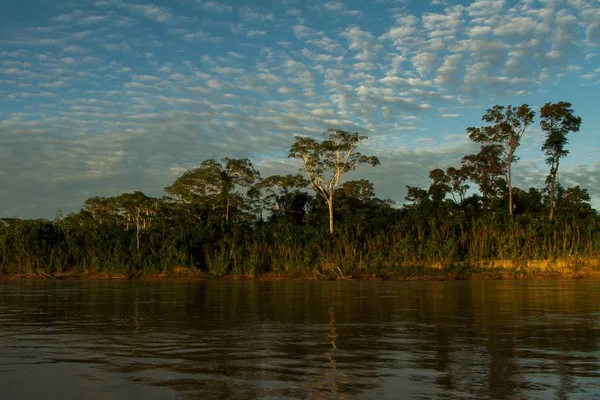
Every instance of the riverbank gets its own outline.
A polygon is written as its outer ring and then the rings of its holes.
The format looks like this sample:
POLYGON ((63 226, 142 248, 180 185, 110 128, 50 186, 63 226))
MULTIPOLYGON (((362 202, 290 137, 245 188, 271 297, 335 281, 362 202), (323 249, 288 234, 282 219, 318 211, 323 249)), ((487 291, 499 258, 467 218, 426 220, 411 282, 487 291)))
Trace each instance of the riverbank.
POLYGON ((404 264, 393 270, 384 270, 374 273, 359 269, 344 275, 340 269, 330 265, 326 267, 300 273, 296 271, 285 273, 267 273, 256 275, 230 275, 217 276, 205 272, 179 266, 159 273, 129 272, 110 272, 87 270, 60 271, 50 274, 42 270, 0 275, 1 280, 28 279, 87 280, 130 280, 134 279, 153 280, 157 279, 236 280, 465 280, 538 279, 589 279, 600 278, 600 258, 571 258, 551 260, 489 260, 462 262, 445 264, 440 262, 424 263, 417 265, 404 264))

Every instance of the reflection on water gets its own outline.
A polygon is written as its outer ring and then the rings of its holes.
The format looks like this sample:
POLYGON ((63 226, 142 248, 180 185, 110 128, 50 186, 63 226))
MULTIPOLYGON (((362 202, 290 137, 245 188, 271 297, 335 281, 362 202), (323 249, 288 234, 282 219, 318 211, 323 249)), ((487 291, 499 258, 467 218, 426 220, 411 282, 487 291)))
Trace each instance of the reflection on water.
POLYGON ((311 282, 137 281, 112 282, 92 281, 21 281, 0 283, 0 398, 96 398, 100 399, 237 398, 333 398, 427 398, 450 399, 481 398, 600 398, 600 281, 379 282, 311 282))

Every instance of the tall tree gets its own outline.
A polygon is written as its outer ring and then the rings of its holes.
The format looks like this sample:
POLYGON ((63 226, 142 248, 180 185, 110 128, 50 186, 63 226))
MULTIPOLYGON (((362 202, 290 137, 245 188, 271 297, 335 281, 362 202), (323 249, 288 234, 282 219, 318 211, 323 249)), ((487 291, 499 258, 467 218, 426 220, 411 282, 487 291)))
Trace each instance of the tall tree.
POLYGON ((356 234, 359 235, 364 232, 367 227, 373 228, 379 224, 386 225, 390 223, 388 218, 393 201, 387 199, 383 200, 376 197, 374 185, 371 181, 364 179, 358 180, 349 180, 342 183, 336 193, 336 205, 335 212, 336 218, 341 217, 346 227, 353 227, 356 234))
POLYGON ((107 198, 103 197, 93 197, 85 200, 84 209, 90 216, 95 226, 105 224, 116 224, 118 221, 118 205, 114 197, 107 198))
POLYGON ((457 195, 461 204, 464 201, 466 193, 470 186, 466 183, 468 179, 468 175, 465 168, 461 168, 457 169, 453 167, 449 167, 446 171, 446 176, 449 178, 452 196, 455 202, 458 203, 455 194, 457 195))
POLYGON ((353 180, 344 182, 341 186, 339 190, 347 198, 355 199, 359 201, 367 201, 372 200, 375 196, 375 191, 373 183, 371 181, 364 179, 359 180, 353 180))
POLYGON ((262 198, 263 203, 271 213, 271 217, 281 218, 298 223, 302 221, 306 212, 305 208, 310 199, 309 194, 304 190, 310 183, 301 174, 293 175, 289 174, 284 176, 280 175, 273 175, 266 178, 261 181, 255 186, 254 190, 259 191, 263 191, 262 198))
POLYGON ((520 144, 521 139, 528 126, 532 124, 536 113, 526 103, 518 107, 495 105, 484 114, 482 120, 492 125, 479 128, 472 127, 468 128, 469 138, 475 142, 487 145, 498 145, 501 150, 501 158, 504 169, 503 173, 505 176, 508 188, 509 205, 508 203, 509 214, 513 215, 512 165, 519 158, 514 155, 516 150, 520 144))
POLYGON ((122 226, 125 232, 135 228, 136 232, 136 249, 139 250, 140 246, 140 232, 149 228, 158 211, 158 199, 148 197, 142 192, 136 191, 132 193, 126 193, 113 197, 108 198, 100 197, 93 197, 85 201, 84 209, 91 217, 95 226, 104 225, 111 225, 122 226))
POLYGON ((443 201, 448 193, 451 193, 450 179, 444 171, 439 168, 437 168, 429 172, 429 177, 433 182, 429 188, 429 194, 434 202, 439 203, 443 201))
POLYGON ((116 203, 118 207, 118 212, 122 219, 126 231, 135 226, 136 234, 136 250, 139 251, 140 245, 140 232, 151 227, 153 220, 156 216, 158 208, 158 199, 148 197, 142 192, 136 191, 132 193, 125 193, 120 195, 115 198, 116 203))
POLYGON ((320 141, 310 137, 296 136, 295 142, 290 149, 289 157, 300 159, 302 163, 302 169, 306 172, 313 190, 326 201, 329 211, 329 227, 330 235, 333 235, 334 225, 334 216, 333 212, 335 193, 340 184, 340 180, 345 173, 355 169, 358 164, 370 164, 374 166, 380 163, 376 156, 365 156, 355 150, 361 141, 368 139, 367 136, 336 129, 330 129, 324 133, 325 139, 320 141))
POLYGON ((556 205, 558 211, 564 210, 564 214, 568 214, 569 218, 573 218, 575 220, 582 220, 590 216, 595 215, 595 212, 590 203, 591 197, 587 189, 582 189, 579 185, 565 189, 557 182, 557 190, 556 205))
POLYGON ((430 192, 426 190, 415 186, 406 185, 406 193, 405 200, 413 203, 417 206, 421 205, 429 201, 430 192))
POLYGON ((550 207, 549 218, 551 222, 554 219, 556 207, 556 194, 557 174, 559 167, 560 159, 569 154, 565 147, 568 142, 567 134, 570 132, 578 132, 581 124, 581 118, 574 116, 571 107, 571 103, 561 101, 557 103, 547 103, 540 109, 541 127, 546 135, 546 139, 542 147, 543 152, 546 156, 546 162, 550 167, 550 171, 545 183, 549 184, 550 207))
POLYGON ((489 202, 490 199, 499 195, 506 187, 505 173, 506 169, 506 164, 502 157, 502 150, 500 146, 492 144, 481 146, 480 153, 464 156, 462 160, 462 169, 471 181, 475 182, 479 186, 484 202, 489 202))
POLYGON ((429 177, 433 182, 429 189, 429 194, 433 196, 433 199, 441 197, 439 201, 443 200, 449 192, 455 204, 463 203, 466 192, 470 187, 466 183, 468 179, 468 168, 464 166, 459 169, 452 167, 447 168, 445 172, 441 169, 437 168, 429 172, 429 177))
POLYGON ((171 185, 165 188, 166 192, 176 197, 184 209, 198 219, 202 219, 203 210, 207 209, 213 211, 219 210, 223 212, 223 219, 227 225, 230 221, 233 213, 242 213, 251 209, 248 192, 260 178, 259 172, 255 170, 250 160, 246 159, 240 159, 222 158, 222 164, 217 162, 213 159, 205 160, 200 167, 187 171, 171 185), (246 188, 246 193, 242 192, 246 188))

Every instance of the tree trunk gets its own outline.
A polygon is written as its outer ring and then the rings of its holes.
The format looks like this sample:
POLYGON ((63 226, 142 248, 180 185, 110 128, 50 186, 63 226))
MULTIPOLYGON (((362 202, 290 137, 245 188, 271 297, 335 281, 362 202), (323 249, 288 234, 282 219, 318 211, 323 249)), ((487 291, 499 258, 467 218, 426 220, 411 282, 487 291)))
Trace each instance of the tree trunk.
POLYGON ((509 215, 512 216, 513 214, 513 200, 512 185, 511 164, 512 154, 513 153, 509 154, 508 171, 508 184, 509 204, 509 215))
POLYGON ((559 165, 559 160, 557 155, 556 157, 556 165, 555 167, 551 169, 551 176, 550 199, 550 206, 549 221, 553 221, 555 214, 555 201, 556 203, 555 194, 555 190, 556 178, 559 165))
POLYGON ((139 254, 140 241, 139 237, 140 229, 140 213, 138 209, 136 217, 136 249, 139 254))
POLYGON ((331 197, 327 202, 329 210, 329 225, 330 237, 334 236, 333 235, 334 225, 333 204, 333 200, 331 197))
POLYGON ((226 213, 225 220, 227 226, 229 222, 229 212, 230 204, 229 199, 227 199, 226 208, 226 213))
POLYGON ((549 219, 552 223, 554 216, 554 193, 555 179, 555 175, 553 175, 552 178, 550 192, 550 206, 549 219))

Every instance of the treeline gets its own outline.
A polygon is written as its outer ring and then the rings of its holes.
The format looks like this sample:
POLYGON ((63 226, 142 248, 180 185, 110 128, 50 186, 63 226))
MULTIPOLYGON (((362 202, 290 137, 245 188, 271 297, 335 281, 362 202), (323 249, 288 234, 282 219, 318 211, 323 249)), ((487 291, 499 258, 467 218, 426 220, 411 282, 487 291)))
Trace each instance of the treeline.
POLYGON ((378 157, 362 155, 357 149, 366 136, 339 130, 328 130, 321 140, 309 137, 296 137, 288 155, 299 160, 302 173, 295 175, 276 175, 262 178, 249 159, 206 160, 197 168, 187 171, 165 190, 167 195, 159 199, 138 192, 87 199, 81 211, 64 216, 59 212, 54 221, 40 220, 2 219, 0 223, 0 273, 53 275, 57 273, 124 273, 132 276, 157 273, 171 273, 175 270, 201 271, 214 276, 257 276, 268 273, 289 276, 380 276, 415 273, 434 265, 456 270, 488 260, 509 260, 516 265, 529 260, 569 259, 575 267, 583 259, 595 257, 600 246, 599 220, 591 205, 588 190, 578 187, 563 187, 557 178, 560 160, 567 155, 568 134, 579 130, 581 119, 574 116, 569 102, 547 103, 540 111, 540 124, 547 137, 541 145, 549 168, 548 178, 541 188, 522 189, 513 186, 512 173, 520 140, 534 121, 535 113, 528 105, 513 107, 494 106, 483 115, 484 127, 468 129, 469 137, 481 145, 479 153, 464 156, 459 166, 430 170, 431 185, 427 188, 407 187, 407 204, 396 206, 392 201, 378 198, 370 180, 342 180, 359 164, 379 165, 378 157))

